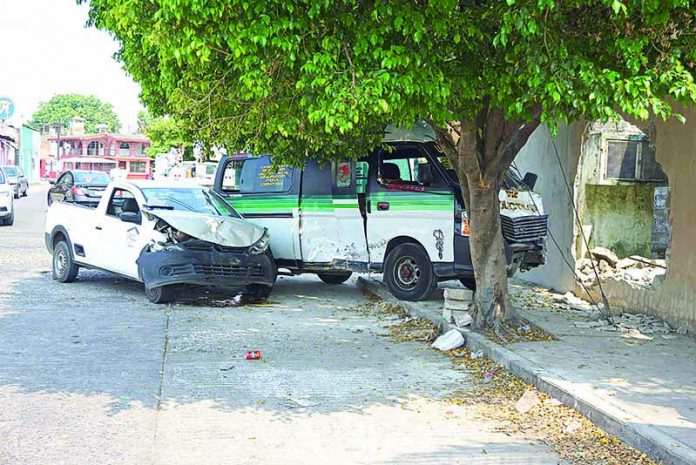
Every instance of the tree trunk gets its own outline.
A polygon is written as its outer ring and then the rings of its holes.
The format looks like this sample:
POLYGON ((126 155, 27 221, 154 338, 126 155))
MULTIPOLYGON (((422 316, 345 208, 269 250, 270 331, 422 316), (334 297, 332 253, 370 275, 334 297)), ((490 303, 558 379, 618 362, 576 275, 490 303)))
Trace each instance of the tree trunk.
POLYGON ((474 310, 473 315, 475 328, 494 328, 498 334, 502 331, 501 323, 505 323, 514 316, 512 307, 509 300, 507 281, 507 261, 504 253, 498 194, 501 186, 494 179, 489 182, 476 182, 474 186, 469 185, 469 201, 467 208, 470 226, 470 248, 477 289, 474 296, 474 310))
POLYGON ((503 324, 516 324, 519 319, 509 299, 506 261, 500 215, 499 193, 508 169, 517 154, 540 123, 541 107, 534 104, 529 110, 529 119, 514 121, 507 119, 502 108, 490 108, 485 100, 475 119, 450 122, 444 127, 433 124, 437 140, 458 175, 470 226, 470 248, 477 289, 474 296, 473 328, 493 328, 499 336, 505 332, 503 324))

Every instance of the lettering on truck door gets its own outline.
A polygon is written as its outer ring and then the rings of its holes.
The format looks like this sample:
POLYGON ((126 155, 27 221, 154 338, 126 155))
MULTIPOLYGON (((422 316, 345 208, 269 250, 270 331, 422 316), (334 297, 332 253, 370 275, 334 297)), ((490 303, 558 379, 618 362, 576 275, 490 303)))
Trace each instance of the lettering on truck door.
POLYGON ((106 212, 98 212, 95 234, 99 257, 97 261, 96 266, 137 279, 138 274, 136 261, 144 245, 144 237, 143 221, 138 202, 131 191, 119 187, 114 188, 106 208, 106 212), (119 216, 123 212, 133 212, 141 215, 141 223, 137 224, 122 221, 119 216))
POLYGON ((419 145, 410 143, 395 143, 391 152, 380 149, 371 157, 367 201, 367 236, 371 262, 377 265, 383 264, 388 245, 393 239, 418 242, 425 249, 432 263, 443 262, 451 263, 454 259, 453 243, 454 225, 454 197, 450 188, 419 145))
POLYGON ((308 161, 302 174, 300 205, 300 239, 303 265, 308 268, 325 268, 335 270, 366 270, 368 261, 367 247, 364 231, 364 221, 358 203, 355 174, 355 162, 346 161, 319 166, 315 161, 308 161))
POLYGON ((272 166, 269 156, 228 159, 224 169, 220 194, 245 218, 268 229, 271 240, 271 250, 275 259, 294 261, 300 259, 300 250, 298 234, 299 224, 299 170, 289 166, 272 166))

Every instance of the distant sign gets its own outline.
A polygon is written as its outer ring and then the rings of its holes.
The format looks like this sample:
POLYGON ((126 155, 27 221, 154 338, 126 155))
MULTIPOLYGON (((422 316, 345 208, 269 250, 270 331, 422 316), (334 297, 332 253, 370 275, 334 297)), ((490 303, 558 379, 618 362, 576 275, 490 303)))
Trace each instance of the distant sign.
POLYGON ((8 118, 13 115, 15 107, 14 108, 14 103, 10 98, 6 97, 0 97, 0 119, 4 119, 8 118))

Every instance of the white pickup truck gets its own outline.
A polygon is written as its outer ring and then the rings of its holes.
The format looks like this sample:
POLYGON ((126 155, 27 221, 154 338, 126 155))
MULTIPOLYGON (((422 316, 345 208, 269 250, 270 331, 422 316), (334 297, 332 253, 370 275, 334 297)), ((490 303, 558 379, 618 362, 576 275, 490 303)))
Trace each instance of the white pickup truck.
POLYGON ((268 247, 270 240, 267 230, 244 219, 221 197, 209 189, 180 182, 140 181, 119 180, 109 184, 96 208, 68 202, 54 202, 48 209, 45 232, 46 247, 53 256, 53 277, 60 282, 74 282, 80 267, 104 270, 144 283, 147 297, 154 303, 164 303, 174 299, 178 285, 186 284, 240 289, 244 287, 244 293, 263 298, 269 295, 277 274, 277 269, 268 247))

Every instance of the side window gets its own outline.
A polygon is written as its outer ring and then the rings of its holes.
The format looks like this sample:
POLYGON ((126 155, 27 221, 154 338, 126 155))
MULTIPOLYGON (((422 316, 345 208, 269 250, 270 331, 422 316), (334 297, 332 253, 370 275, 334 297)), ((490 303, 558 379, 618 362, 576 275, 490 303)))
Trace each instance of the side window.
POLYGON ((353 183, 354 163, 349 161, 343 161, 334 163, 334 185, 338 188, 348 188, 352 187, 353 183))
POLYGON ((240 180, 243 166, 247 159, 231 159, 225 166, 222 184, 222 190, 226 192, 239 192, 240 180))
POLYGON ((281 193, 289 191, 291 187, 292 177, 292 168, 284 165, 278 166, 273 166, 269 158, 254 158, 246 160, 241 170, 239 185, 239 191, 242 193, 281 193))
POLYGON ((139 207, 132 193, 125 189, 115 188, 108 204, 106 214, 118 218, 122 212, 126 211, 135 212, 139 212, 139 207))
POLYGON ((67 172, 59 179, 58 184, 63 188, 70 188, 73 184, 73 177, 71 173, 67 172))
POLYGON ((398 190, 406 190, 421 191, 427 188, 443 188, 447 186, 434 165, 417 147, 401 147, 391 152, 379 151, 378 181, 382 186, 398 190))

